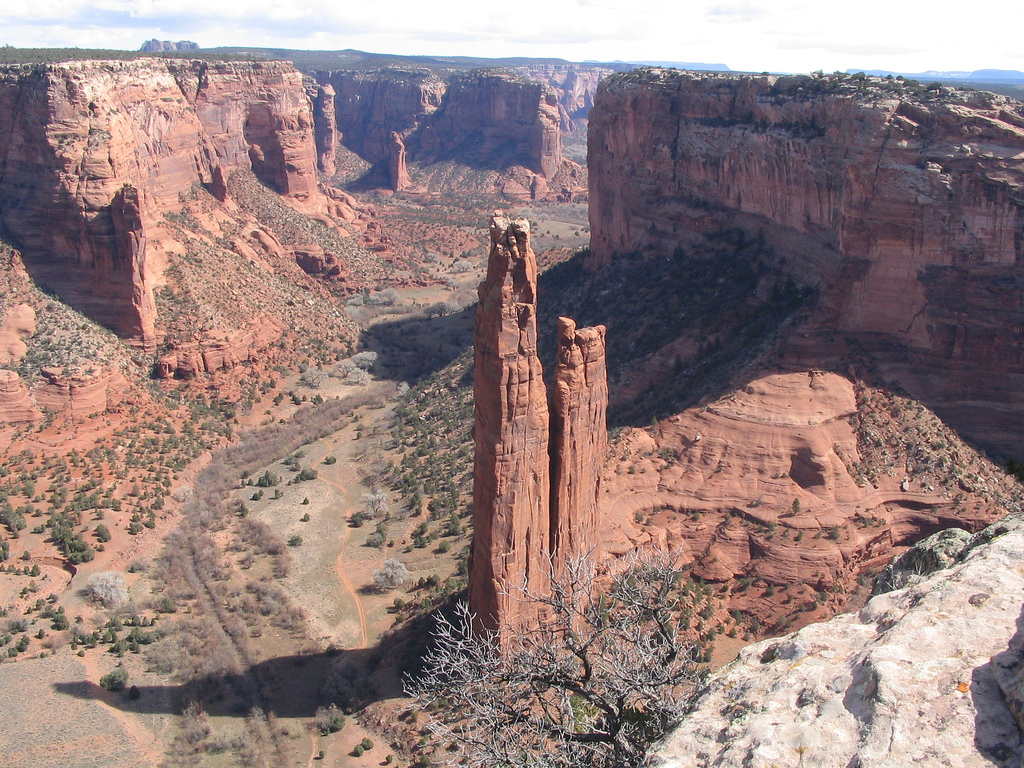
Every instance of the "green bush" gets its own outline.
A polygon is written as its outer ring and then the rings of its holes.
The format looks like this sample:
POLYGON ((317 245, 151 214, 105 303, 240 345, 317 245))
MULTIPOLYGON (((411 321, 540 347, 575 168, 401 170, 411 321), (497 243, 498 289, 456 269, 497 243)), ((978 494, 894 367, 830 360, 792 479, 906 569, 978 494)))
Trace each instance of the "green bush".
POLYGON ((126 686, 128 678, 128 673, 124 668, 119 666, 107 674, 100 678, 100 686, 112 692, 122 691, 126 686))

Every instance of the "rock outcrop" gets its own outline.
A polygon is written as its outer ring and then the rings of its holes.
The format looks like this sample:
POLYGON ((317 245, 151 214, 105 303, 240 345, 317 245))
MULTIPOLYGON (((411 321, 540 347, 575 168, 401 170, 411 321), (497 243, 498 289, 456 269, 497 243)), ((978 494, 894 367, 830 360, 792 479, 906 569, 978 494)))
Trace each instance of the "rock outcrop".
POLYGON ((870 352, 886 380, 897 382, 985 447, 1016 457, 1024 430, 1024 309, 1019 300, 1019 286, 1024 284, 1024 109, 1018 102, 990 94, 926 89, 899 81, 841 75, 821 77, 734 76, 647 69, 609 78, 602 83, 590 119, 589 165, 592 267, 629 252, 669 256, 707 234, 738 228, 763 241, 777 264, 799 282, 819 288, 818 340, 852 339, 870 352))
POLYGON ((554 573, 560 574, 568 557, 590 555, 601 539, 597 502, 600 497, 603 465, 607 449, 606 417, 608 394, 605 354, 605 328, 601 326, 577 330, 575 322, 567 318, 558 318, 558 345, 553 396, 551 452, 552 458, 551 545, 554 573))
POLYGON ((481 630, 503 630, 537 621, 536 611, 523 600, 523 592, 542 596, 549 588, 551 575, 558 576, 558 565, 573 556, 597 556, 597 500, 606 439, 605 415, 607 404, 603 327, 576 330, 571 320, 560 319, 560 346, 556 378, 554 431, 549 417, 548 396, 537 351, 537 263, 530 244, 528 220, 494 216, 490 225, 491 244, 486 281, 480 285, 475 335, 475 404, 474 533, 469 582, 469 604, 481 630))
POLYGON ((36 421, 42 417, 42 413, 33 400, 27 387, 17 372, 7 369, 0 369, 0 423, 19 423, 36 421))
POLYGON ((561 131, 565 133, 585 130, 590 110, 593 106, 597 88, 601 80, 615 72, 612 68, 602 66, 578 64, 528 64, 510 68, 514 73, 544 84, 551 88, 555 95, 559 110, 561 131))
POLYGON ((491 244, 486 281, 480 286, 474 345, 475 353, 474 392, 475 401, 474 534, 470 579, 470 607, 482 626, 491 629, 529 622, 532 617, 522 615, 525 606, 517 590, 545 593, 551 568, 546 559, 550 534, 549 422, 547 398, 537 346, 537 264, 529 242, 529 222, 495 217, 490 226, 491 244))
POLYGON ((907 546, 942 529, 959 528, 964 536, 984 528, 1021 502, 1015 481, 998 468, 975 456, 947 427, 908 404, 872 400, 874 395, 838 374, 804 372, 760 375, 740 389, 659 422, 655 430, 625 430, 605 471, 599 508, 606 550, 614 554, 649 545, 671 550, 701 580, 733 585, 726 598, 729 608, 755 618, 764 632, 779 633, 838 613, 863 582, 907 546), (899 422, 890 414, 907 408, 908 416, 899 422), (961 479, 977 477, 969 486, 961 479))
MULTIPOLYGON (((550 87, 504 71, 472 71, 443 78, 427 69, 388 68, 369 72, 318 72, 315 77, 321 87, 334 89, 334 130, 347 147, 378 168, 391 187, 398 190, 407 184, 403 156, 410 162, 426 164, 453 161, 478 168, 501 169, 519 165, 548 180, 554 177, 562 166, 560 105, 556 94, 550 87)), ((332 131, 328 109, 318 109, 315 114, 317 135, 329 136, 332 131)))
POLYGON ((958 562, 907 588, 874 597, 862 610, 802 629, 794 634, 748 646, 738 660, 714 675, 690 714, 653 752, 646 763, 653 768, 695 768, 786 765, 831 768, 919 765, 959 767, 1018 766, 1022 752, 1024 639, 1020 626, 1024 585, 1024 524, 1008 519, 978 534, 957 556, 958 562))
POLYGON ((22 303, 7 308, 6 312, 0 317, 0 364, 7 364, 21 360, 27 351, 25 340, 35 334, 35 312, 31 305, 22 303))
POLYGON ((154 286, 159 284, 164 265, 147 244, 147 232, 197 184, 205 184, 223 199, 226 176, 234 169, 252 169, 264 182, 307 213, 327 206, 317 187, 312 107, 303 89, 301 74, 287 63, 219 63, 195 61, 139 59, 6 67, 0 71, 0 220, 23 255, 27 271, 73 307, 152 351, 156 345, 154 286))

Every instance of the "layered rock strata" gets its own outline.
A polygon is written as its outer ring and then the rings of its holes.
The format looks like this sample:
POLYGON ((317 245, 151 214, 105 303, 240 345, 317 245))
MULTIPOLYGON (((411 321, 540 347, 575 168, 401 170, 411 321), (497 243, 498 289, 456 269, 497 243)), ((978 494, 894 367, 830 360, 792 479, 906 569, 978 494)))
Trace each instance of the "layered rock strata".
POLYGON ((331 118, 326 108, 315 112, 317 136, 340 135, 345 145, 365 160, 380 167, 392 188, 401 189, 409 182, 404 170, 405 161, 428 164, 453 160, 474 167, 502 169, 519 164, 546 180, 555 177, 562 165, 560 105, 556 93, 546 85, 500 71, 476 71, 443 78, 428 70, 391 68, 370 72, 316 72, 317 83, 334 90, 334 127, 326 124, 331 118))
POLYGON ((197 184, 204 184, 223 199, 227 175, 234 169, 252 169, 264 182, 308 213, 328 206, 317 187, 312 109, 299 72, 286 63, 220 63, 140 59, 131 61, 97 61, 10 67, 0 70, 0 221, 24 256, 25 265, 37 282, 48 286, 70 305, 150 350, 156 348, 154 287, 160 282, 164 265, 147 245, 147 232, 197 184))
POLYGON ((516 591, 523 589, 541 593, 547 591, 550 568, 545 559, 549 535, 549 417, 541 364, 537 353, 536 300, 537 264, 529 242, 529 222, 495 217, 491 223, 491 244, 486 281, 480 286, 474 345, 475 355, 474 392, 475 401, 474 534, 470 581, 470 606, 482 625, 491 629, 530 620, 520 614, 525 606, 516 591))
POLYGON ((797 280, 820 288, 819 327, 837 331, 870 351, 887 380, 895 380, 983 445, 1016 456, 1024 429, 1024 308, 1018 298, 1024 275, 1024 107, 1011 99, 977 92, 931 91, 904 82, 846 76, 792 77, 698 74, 654 69, 610 77, 601 84, 590 117, 589 163, 592 267, 630 251, 669 256, 708 234, 738 228, 763 241, 778 263, 797 280))
POLYGON ((568 557, 589 555, 600 540, 600 531, 597 501, 600 497, 604 460, 607 449, 606 415, 608 400, 604 326, 577 329, 574 320, 558 318, 558 347, 554 379, 551 450, 552 458, 551 551, 555 575, 563 572, 568 557))
POLYGON ((496 216, 490 224, 491 246, 486 281, 480 285, 475 335, 475 402, 474 535, 469 584, 469 603, 481 629, 502 630, 537 621, 536 609, 524 603, 524 592, 540 596, 549 589, 554 565, 577 554, 593 556, 597 540, 597 498, 606 437, 604 416, 607 404, 603 327, 577 331, 571 320, 561 319, 553 435, 541 365, 537 352, 537 263, 529 241, 529 221, 496 216))
POLYGON ((998 523, 975 537, 959 554, 955 564, 900 590, 876 596, 860 611, 804 628, 794 634, 748 646, 736 661, 715 675, 682 724, 655 749, 647 764, 653 768, 695 768, 786 765, 831 768, 913 765, 970 767, 1019 765, 1022 750, 1024 641, 1020 627, 1024 581, 1024 527, 1018 519, 998 523))

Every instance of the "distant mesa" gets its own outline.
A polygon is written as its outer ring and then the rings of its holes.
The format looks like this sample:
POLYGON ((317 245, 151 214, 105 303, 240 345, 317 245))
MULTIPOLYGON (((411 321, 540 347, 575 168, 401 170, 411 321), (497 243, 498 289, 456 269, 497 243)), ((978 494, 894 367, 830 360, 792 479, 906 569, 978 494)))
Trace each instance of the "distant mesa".
POLYGON ((201 47, 196 43, 191 41, 161 41, 154 38, 143 43, 140 49, 141 52, 169 52, 178 51, 197 50, 201 47))

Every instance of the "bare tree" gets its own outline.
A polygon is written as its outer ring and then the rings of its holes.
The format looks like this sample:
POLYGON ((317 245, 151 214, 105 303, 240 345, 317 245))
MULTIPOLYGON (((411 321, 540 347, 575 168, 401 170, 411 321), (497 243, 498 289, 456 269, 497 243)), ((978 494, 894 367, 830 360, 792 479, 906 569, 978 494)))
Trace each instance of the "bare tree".
POLYGON ((119 607, 128 601, 128 590, 124 577, 120 572, 110 571, 105 571, 93 575, 89 580, 86 586, 86 591, 89 597, 108 608, 119 607))
POLYGON ((458 606, 452 618, 441 618, 435 631, 435 645, 426 657, 424 671, 406 684, 407 692, 433 715, 428 727, 441 739, 459 744, 463 753, 455 758, 472 766, 540 768, 639 766, 649 745, 667 731, 680 715, 701 680, 699 647, 683 639, 677 631, 681 604, 677 587, 681 573, 667 554, 637 555, 614 575, 600 575, 590 558, 573 559, 553 580, 550 594, 536 595, 523 588, 521 597, 543 617, 540 627, 507 630, 499 644, 497 636, 473 633, 473 617, 464 603, 458 606))
POLYGON ((387 494, 382 490, 376 489, 371 492, 362 494, 362 498, 365 505, 364 517, 372 520, 383 515, 386 516, 389 511, 389 506, 387 500, 387 494))
POLYGON ((408 571, 406 567, 402 562, 395 558, 388 558, 383 563, 381 569, 373 572, 374 583, 377 589, 383 591, 396 588, 403 585, 408 577, 408 571))

